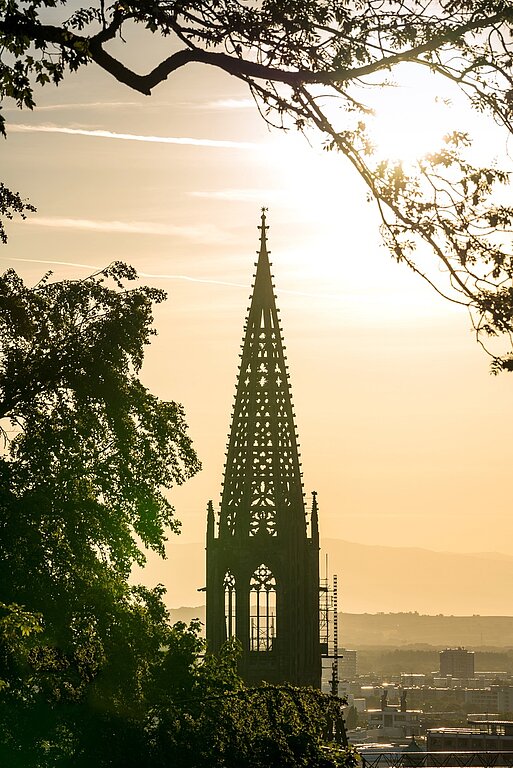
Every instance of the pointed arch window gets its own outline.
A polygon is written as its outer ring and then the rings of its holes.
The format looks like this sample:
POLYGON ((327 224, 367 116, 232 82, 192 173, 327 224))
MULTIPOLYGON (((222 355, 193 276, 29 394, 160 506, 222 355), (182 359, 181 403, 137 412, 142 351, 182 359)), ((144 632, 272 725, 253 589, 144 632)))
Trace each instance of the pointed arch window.
POLYGON ((270 569, 262 563, 252 575, 250 582, 250 651, 271 652, 276 634, 276 581, 270 569))
POLYGON ((235 579, 232 573, 228 570, 225 575, 223 584, 224 588, 225 608, 225 617, 226 637, 229 639, 236 636, 236 598, 235 579))

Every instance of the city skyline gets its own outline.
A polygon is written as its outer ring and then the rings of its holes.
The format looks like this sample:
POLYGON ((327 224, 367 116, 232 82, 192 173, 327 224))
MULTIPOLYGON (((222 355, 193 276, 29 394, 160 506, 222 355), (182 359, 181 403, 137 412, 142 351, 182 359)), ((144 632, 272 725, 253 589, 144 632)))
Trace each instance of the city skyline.
MULTIPOLYGON (((40 90, 34 114, 6 108, 9 137, 3 148, 6 183, 36 204, 39 213, 8 225, 9 244, 0 251, 0 266, 15 268, 30 285, 51 267, 56 278, 79 278, 117 258, 134 265, 143 282, 167 289, 170 299, 155 311, 157 335, 148 351, 141 378, 159 397, 181 401, 204 471, 170 495, 183 526, 183 543, 203 541, 208 499, 218 503, 242 327, 258 243, 257 223, 260 205, 268 205, 269 245, 287 347, 307 498, 313 489, 319 493, 321 538, 459 552, 497 551, 513 556, 513 530, 508 492, 512 458, 510 388, 508 376, 490 377, 487 358, 473 340, 467 313, 443 301, 405 267, 394 263, 380 242, 377 218, 356 175, 338 157, 310 147, 302 137, 269 133, 243 88, 222 75, 197 69, 183 73, 149 99, 133 94, 92 68, 69 76, 59 88, 40 90)), ((166 564, 151 556, 147 578, 166 583, 166 564)))

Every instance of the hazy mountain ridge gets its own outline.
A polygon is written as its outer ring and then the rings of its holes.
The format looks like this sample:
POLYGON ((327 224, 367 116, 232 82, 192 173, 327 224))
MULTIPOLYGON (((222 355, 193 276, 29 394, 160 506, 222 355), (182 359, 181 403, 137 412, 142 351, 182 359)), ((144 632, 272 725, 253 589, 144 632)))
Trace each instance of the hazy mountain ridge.
POLYGON ((340 591, 339 604, 348 613, 377 613, 416 612, 431 615, 442 614, 507 616, 513 612, 510 586, 513 582, 513 557, 503 554, 487 553, 469 554, 432 551, 428 549, 391 547, 360 544, 331 539, 323 541, 323 551, 329 552, 329 571, 338 574, 340 591))
MULTIPOLYGON (((421 649, 465 646, 470 649, 485 648, 494 649, 513 648, 513 616, 434 616, 411 613, 403 613, 353 614, 339 613, 339 641, 341 647, 360 648, 367 647, 410 648, 421 649)), ((196 607, 183 607, 171 610, 172 621, 183 621, 188 623, 196 618, 205 623, 205 605, 196 607)))
MULTIPOLYGON (((429 615, 506 616, 513 614, 513 598, 511 592, 513 581, 513 557, 506 554, 481 552, 469 554, 438 552, 418 547, 406 548, 358 544, 336 539, 325 539, 322 543, 321 572, 324 577, 324 553, 329 555, 329 574, 338 574, 339 590, 339 605, 346 614, 416 612, 429 615)), ((204 595, 196 590, 204 586, 204 544, 183 544, 179 541, 170 548, 169 558, 160 568, 157 579, 168 587, 168 606, 193 605, 204 599, 204 595)))
POLYGON ((371 646, 408 647, 444 647, 465 646, 470 649, 483 648, 513 648, 513 616, 434 616, 411 613, 389 613, 387 614, 339 614, 339 633, 342 645, 354 647, 371 646))

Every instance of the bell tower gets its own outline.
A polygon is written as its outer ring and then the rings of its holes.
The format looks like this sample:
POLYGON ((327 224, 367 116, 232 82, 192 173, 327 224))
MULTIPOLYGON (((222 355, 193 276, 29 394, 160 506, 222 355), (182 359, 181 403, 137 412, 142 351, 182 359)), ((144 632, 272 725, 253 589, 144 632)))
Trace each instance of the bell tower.
POLYGON ((266 209, 262 209, 258 258, 252 296, 245 328, 227 453, 220 511, 217 515, 210 501, 208 508, 207 535, 207 603, 206 628, 208 649, 215 653, 229 637, 238 637, 243 649, 239 672, 249 685, 263 682, 321 686, 321 655, 319 637, 319 540, 316 497, 308 516, 305 506, 289 379, 267 248, 266 209))

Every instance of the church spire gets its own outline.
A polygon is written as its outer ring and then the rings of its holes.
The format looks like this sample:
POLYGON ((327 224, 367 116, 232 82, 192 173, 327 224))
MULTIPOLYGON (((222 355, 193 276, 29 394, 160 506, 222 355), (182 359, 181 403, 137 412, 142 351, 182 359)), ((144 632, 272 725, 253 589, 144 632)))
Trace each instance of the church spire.
POLYGON ((315 500, 309 537, 288 372, 267 247, 266 208, 261 210, 260 241, 252 294, 245 327, 228 446, 217 536, 211 509, 208 514, 207 537, 207 610, 206 631, 208 648, 216 653, 228 638, 236 636, 243 647, 238 670, 248 684, 262 682, 320 686, 319 599, 319 549, 315 500))
POLYGON ((298 449, 287 367, 267 248, 267 227, 264 207, 261 213, 260 244, 252 297, 245 330, 225 470, 225 478, 221 508, 221 530, 229 530, 232 534, 249 535, 266 534, 276 536, 280 527, 306 525, 298 449))

